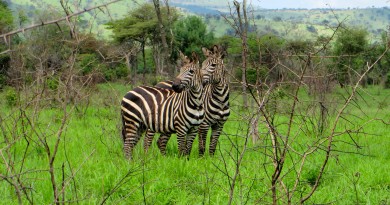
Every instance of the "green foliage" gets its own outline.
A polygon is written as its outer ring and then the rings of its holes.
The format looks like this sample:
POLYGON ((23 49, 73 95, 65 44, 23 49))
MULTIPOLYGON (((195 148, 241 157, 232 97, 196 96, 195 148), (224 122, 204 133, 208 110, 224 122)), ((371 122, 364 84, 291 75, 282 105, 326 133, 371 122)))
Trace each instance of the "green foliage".
POLYGON ((128 76, 129 74, 129 70, 125 64, 120 64, 119 66, 115 68, 116 77, 119 78, 123 78, 128 76))
POLYGON ((86 53, 88 54, 80 54, 78 57, 78 67, 81 69, 82 75, 90 74, 93 71, 98 68, 99 61, 96 55, 97 54, 90 53, 86 53))
POLYGON ((214 41, 214 36, 213 32, 207 32, 207 26, 200 17, 196 16, 189 16, 176 22, 174 26, 175 44, 176 48, 181 51, 187 55, 194 51, 201 55, 201 47, 211 47, 214 41))
POLYGON ((82 75, 86 75, 94 73, 101 73, 106 81, 111 81, 122 78, 128 76, 129 72, 129 71, 125 64, 121 64, 110 66, 109 66, 96 55, 98 54, 92 53, 87 53, 83 54, 80 54, 78 57, 77 65, 80 70, 82 75))
POLYGON ((302 40, 300 39, 298 40, 293 40, 287 41, 286 46, 286 48, 296 54, 302 54, 310 52, 313 50, 313 46, 312 42, 306 40, 302 40))
MULTIPOLYGON (((149 3, 145 3, 136 9, 128 13, 124 18, 117 20, 111 21, 106 24, 108 29, 112 30, 114 39, 118 42, 131 41, 137 41, 145 43, 148 39, 154 42, 158 35, 158 22, 155 10, 153 5, 149 3)), ((168 19, 166 7, 161 7, 161 12, 165 29, 169 32, 169 23, 173 22, 177 19, 177 15, 174 9, 170 8, 170 19, 168 19)))
MULTIPOLYGON (((1 89, 6 85, 7 81, 7 77, 6 73, 9 67, 10 60, 10 56, 6 54, 2 54, 4 55, 0 55, 0 89, 1 89)), ((0 43, 0 51, 4 48, 0 43)))
POLYGON ((116 71, 113 69, 108 68, 104 66, 100 68, 102 69, 101 70, 103 74, 105 80, 110 81, 115 80, 116 78, 116 71))
POLYGON ((221 37, 217 39, 216 38, 216 43, 223 46, 223 47, 227 48, 227 53, 233 55, 242 53, 241 52, 242 45, 240 39, 236 37, 228 35, 225 35, 221 37))
POLYGON ((384 88, 385 88, 389 89, 390 87, 390 72, 388 72, 386 76, 386 80, 384 84, 384 88))
MULTIPOLYGON (((256 82, 258 78, 259 82, 264 82, 267 75, 267 69, 266 67, 262 67, 258 69, 258 70, 254 68, 247 68, 246 73, 246 77, 247 83, 253 84, 257 83, 256 82)), ((236 75, 235 75, 237 79, 241 79, 242 77, 242 69, 240 68, 236 68, 236 75)))
POLYGON ((355 28, 347 28, 345 29, 341 29, 337 36, 334 47, 334 53, 337 55, 350 55, 359 54, 365 51, 368 45, 368 33, 365 29, 355 28))
POLYGON ((5 98, 6 100, 6 105, 10 107, 13 107, 17 105, 18 101, 18 95, 15 89, 10 87, 9 87, 6 92, 5 98))
POLYGON ((146 41, 147 37, 151 35, 151 33, 156 31, 157 25, 157 18, 155 14, 153 6, 150 4, 144 4, 136 10, 130 12, 125 18, 113 21, 107 23, 107 28, 112 30, 114 39, 119 42, 122 42, 130 40, 142 41, 146 41))
POLYGON ((333 51, 334 55, 338 56, 347 55, 335 60, 337 60, 337 71, 336 69, 337 76, 336 76, 339 83, 343 86, 350 83, 354 79, 350 79, 351 68, 355 70, 360 71, 364 65, 365 60, 363 54, 367 50, 368 44, 368 33, 366 30, 358 28, 344 28, 346 29, 341 29, 337 36, 334 46, 333 51))
POLYGON ((55 77, 51 77, 53 78, 48 78, 46 82, 47 85, 50 90, 57 90, 58 86, 59 86, 59 82, 57 78, 55 77))
POLYGON ((5 74, 0 73, 0 91, 6 84, 6 78, 5 74))
POLYGON ((4 33, 12 29, 13 27, 13 21, 14 21, 13 17, 12 12, 8 7, 7 3, 5 1, 1 0, 0 1, 0 17, 1 15, 0 22, 0 33, 4 33))
MULTIPOLYGON (((5 33, 9 31, 13 28, 13 21, 14 21, 13 17, 12 12, 9 8, 7 2, 0 0, 0 33, 5 33)), ((0 54, 0 89, 2 89, 6 84, 7 79, 6 72, 8 70, 9 66, 10 56, 7 54, 0 54)), ((4 51, 9 48, 4 44, 4 39, 0 39, 0 52, 4 51)))

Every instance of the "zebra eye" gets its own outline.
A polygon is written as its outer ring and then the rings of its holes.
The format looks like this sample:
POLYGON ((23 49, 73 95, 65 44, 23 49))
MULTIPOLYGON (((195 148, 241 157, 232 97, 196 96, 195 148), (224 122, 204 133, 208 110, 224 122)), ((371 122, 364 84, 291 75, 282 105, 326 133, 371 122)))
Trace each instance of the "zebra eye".
POLYGON ((216 67, 216 63, 214 63, 210 65, 213 67, 216 67))
POLYGON ((193 74, 194 72, 194 70, 189 70, 189 73, 193 74))

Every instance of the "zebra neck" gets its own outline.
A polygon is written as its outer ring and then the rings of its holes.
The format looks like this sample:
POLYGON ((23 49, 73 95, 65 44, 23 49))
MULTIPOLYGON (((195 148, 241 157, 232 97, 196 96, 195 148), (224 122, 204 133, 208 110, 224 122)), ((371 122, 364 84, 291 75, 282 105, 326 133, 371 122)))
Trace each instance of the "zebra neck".
POLYGON ((187 97, 188 99, 186 100, 191 100, 194 107, 199 108, 203 107, 201 106, 204 98, 203 91, 203 87, 201 86, 198 87, 194 87, 190 89, 189 89, 187 97))
POLYGON ((211 85, 211 89, 212 93, 217 95, 219 96, 226 92, 227 89, 228 91, 229 87, 227 83, 223 83, 222 80, 220 83, 211 85))
POLYGON ((227 83, 223 84, 212 85, 210 90, 211 92, 211 99, 212 99, 220 104, 220 106, 224 106, 228 103, 229 93, 229 87, 227 83))

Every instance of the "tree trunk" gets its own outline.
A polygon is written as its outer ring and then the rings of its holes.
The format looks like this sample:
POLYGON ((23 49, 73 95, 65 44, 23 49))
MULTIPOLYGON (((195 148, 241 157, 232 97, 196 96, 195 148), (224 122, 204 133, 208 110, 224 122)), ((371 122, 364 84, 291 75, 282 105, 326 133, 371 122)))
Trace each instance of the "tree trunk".
POLYGON ((246 0, 243 0, 243 9, 242 7, 244 18, 244 22, 243 24, 242 17, 240 11, 240 3, 236 1, 234 1, 234 5, 235 5, 238 17, 240 37, 242 41, 242 87, 243 95, 242 93, 243 99, 243 104, 244 108, 248 108, 247 91, 246 92, 247 86, 247 79, 246 75, 247 65, 247 50, 248 52, 247 43, 247 37, 248 23, 246 9, 246 0))
MULTIPOLYGON (((161 59, 162 57, 161 63, 157 64, 159 65, 156 64, 156 73, 157 75, 161 75, 164 71, 164 66, 168 66, 169 52, 168 53, 169 49, 167 42, 166 34, 164 26, 160 8, 160 4, 159 0, 153 0, 154 5, 158 21, 158 27, 161 39, 162 46, 161 59)), ((168 5, 167 2, 166 5, 168 5)))
POLYGON ((145 48, 145 42, 142 42, 141 45, 142 52, 143 64, 143 80, 145 83, 146 77, 146 63, 145 48))

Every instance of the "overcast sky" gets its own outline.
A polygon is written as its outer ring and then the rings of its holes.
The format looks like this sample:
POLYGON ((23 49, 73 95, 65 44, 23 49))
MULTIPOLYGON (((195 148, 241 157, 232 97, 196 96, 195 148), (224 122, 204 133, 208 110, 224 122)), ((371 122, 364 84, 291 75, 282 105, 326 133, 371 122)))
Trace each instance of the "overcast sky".
POLYGON ((247 3, 251 2, 255 5, 265 9, 298 8, 309 8, 307 9, 316 8, 349 8, 347 7, 354 8, 365 8, 374 6, 378 8, 379 7, 386 7, 384 6, 390 7, 390 0, 248 0, 247 3))

